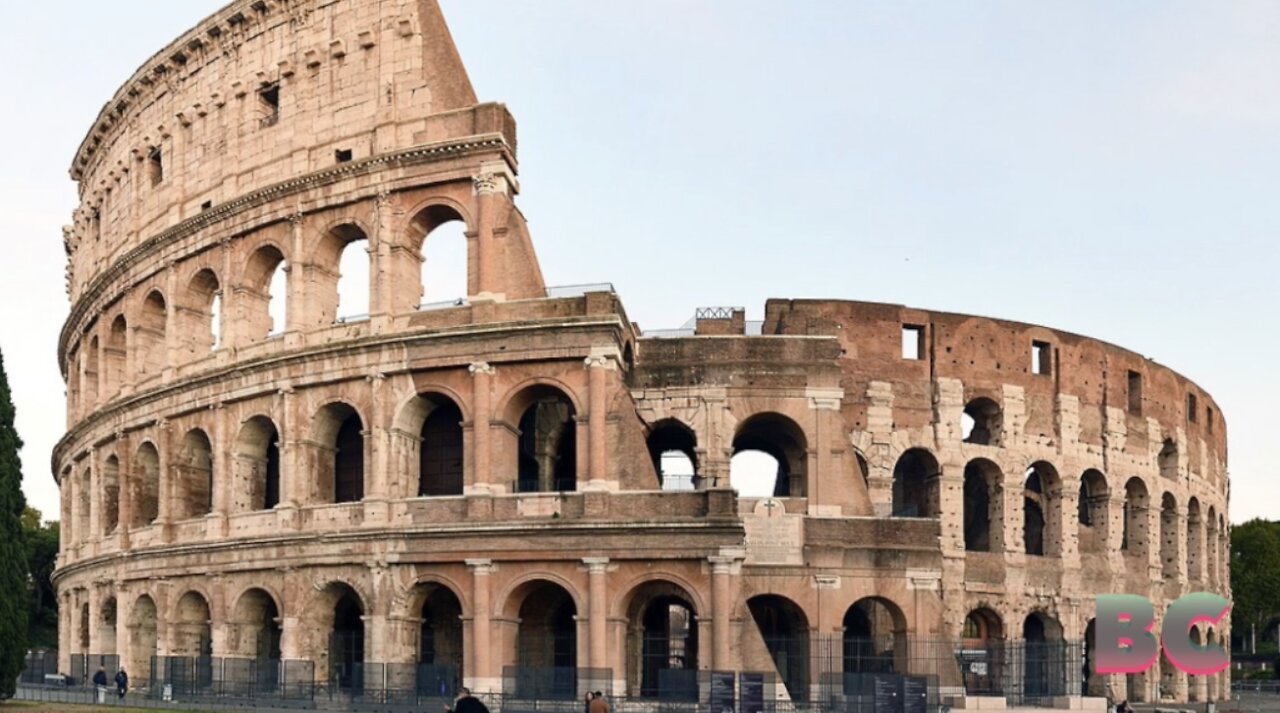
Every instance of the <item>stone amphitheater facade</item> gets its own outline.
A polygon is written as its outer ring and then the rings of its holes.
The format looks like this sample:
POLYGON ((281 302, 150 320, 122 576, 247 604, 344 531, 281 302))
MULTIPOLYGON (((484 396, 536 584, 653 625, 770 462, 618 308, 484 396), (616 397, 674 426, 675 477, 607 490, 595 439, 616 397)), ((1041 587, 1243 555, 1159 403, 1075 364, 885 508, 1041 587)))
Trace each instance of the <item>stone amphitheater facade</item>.
MULTIPOLYGON (((61 666, 75 654, 118 655, 137 680, 147 678, 152 655, 311 660, 322 682, 356 662, 436 664, 479 691, 500 691, 510 669, 601 671, 615 695, 645 696, 662 669, 774 671, 794 698, 818 698, 820 676, 849 669, 849 639, 898 642, 867 650, 904 668, 902 641, 939 640, 981 651, 984 642, 1087 641, 1097 592, 1136 592, 1162 605, 1189 591, 1227 592, 1227 427, 1212 397, 1182 375, 1120 347, 1040 326, 867 302, 771 299, 762 324, 746 324, 741 309, 704 310, 689 331, 646 334, 630 321, 612 288, 547 289, 520 209, 515 120, 503 105, 478 102, 435 0, 236 0, 154 55, 112 96, 78 150, 71 170, 82 200, 65 235, 71 308, 57 351, 67 382, 67 431, 51 458, 62 496, 62 548, 55 580, 61 603, 61 666), (423 309, 422 248, 440 225, 465 224, 467 299, 423 309), (367 251, 371 285, 366 318, 338 319, 339 261, 346 248, 367 251), (742 452, 762 452, 778 463, 773 498, 742 497, 730 486, 731 463, 742 452), (833 669, 780 647, 845 641, 833 669), (692 466, 693 479, 664 473, 673 453, 692 466)), ((1089 677, 1078 694, 1202 701, 1226 694, 1225 677, 1193 677, 1165 668, 1128 679, 1089 677)), ((975 673, 956 667, 940 684, 961 691, 975 673)))

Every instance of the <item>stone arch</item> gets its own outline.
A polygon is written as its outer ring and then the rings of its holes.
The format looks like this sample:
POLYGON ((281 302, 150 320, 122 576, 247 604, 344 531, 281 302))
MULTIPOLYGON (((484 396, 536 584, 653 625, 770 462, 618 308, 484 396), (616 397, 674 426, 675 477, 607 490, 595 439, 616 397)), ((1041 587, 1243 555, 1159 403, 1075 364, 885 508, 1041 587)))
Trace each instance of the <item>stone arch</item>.
POLYGON ((963 442, 977 445, 998 446, 1002 443, 1003 427, 1003 416, 1001 406, 991 398, 979 397, 973 399, 966 404, 962 417, 962 432, 963 442))
POLYGON ((1063 627, 1057 618, 1045 611, 1036 609, 1028 614, 1022 624, 1022 638, 1025 649, 1023 678, 1024 694, 1030 698, 1039 698, 1066 695, 1065 684, 1069 677, 1063 627))
POLYGON ((1141 558, 1145 557, 1149 550, 1148 513, 1150 506, 1150 501, 1148 488, 1141 478, 1135 476, 1126 481, 1123 517, 1123 527, 1121 549, 1130 555, 1141 558))
POLYGON ((206 432, 196 427, 184 435, 181 448, 173 468, 174 484, 172 509, 176 520, 186 520, 206 515, 212 512, 214 496, 214 470, 215 466, 212 443, 206 432))
POLYGON ((998 695, 1002 693, 1006 662, 1004 641, 1006 634, 1003 619, 997 611, 988 606, 979 606, 969 611, 964 620, 961 632, 964 656, 961 673, 967 695, 998 695), (974 666, 975 662, 985 665, 974 666))
POLYGON ((263 511, 272 509, 280 503, 281 487, 281 460, 279 431, 270 417, 263 415, 256 415, 244 421, 234 445, 234 477, 231 508, 233 514, 263 511))
POLYGON ((1105 477, 1100 470, 1088 469, 1081 476, 1077 514, 1078 526, 1078 549, 1081 554, 1098 554, 1106 551, 1108 539, 1108 507, 1110 496, 1109 487, 1105 477))
POLYGON ((189 658, 207 658, 212 656, 212 617, 210 604, 206 595, 196 590, 189 590, 181 596, 174 607, 173 615, 171 619, 169 635, 171 655, 189 658))
POLYGON ((514 660, 519 671, 515 695, 520 698, 541 698, 574 696, 577 692, 578 643, 576 618, 581 610, 572 590, 549 578, 529 578, 513 589, 507 603, 507 611, 513 611, 516 623, 514 660))
MULTIPOLYGON (((810 669, 809 651, 810 629, 808 617, 800 606, 788 598, 773 594, 762 594, 747 599, 747 606, 756 627, 754 633, 762 639, 773 666, 792 701, 808 701, 810 669)), ((753 647, 743 646, 748 651, 753 647)))
POLYGON ((119 526, 120 480, 119 459, 114 453, 105 458, 100 474, 101 499, 99 520, 102 536, 109 536, 115 533, 119 526))
POLYGON ((1000 552, 1004 550, 1003 535, 1003 473, 994 462, 984 458, 971 460, 964 468, 964 521, 965 550, 980 552, 1000 552))
POLYGON ((298 627, 312 640, 304 650, 314 652, 317 679, 331 683, 341 689, 359 689, 362 684, 361 673, 368 654, 368 639, 365 623, 371 612, 373 601, 355 586, 344 581, 334 580, 319 588, 304 611, 298 627))
POLYGON ((335 401, 324 406, 315 414, 312 425, 312 439, 318 450, 316 473, 319 501, 331 503, 352 503, 361 501, 365 498, 366 455, 365 422, 356 408, 342 401, 335 401))
POLYGON ((148 527, 158 519, 160 500, 160 458, 158 448, 150 441, 145 441, 139 445, 132 460, 133 472, 130 478, 130 497, 132 521, 129 525, 133 528, 148 527))
POLYGON ((372 261, 368 252, 370 231, 354 220, 346 219, 335 222, 322 233, 313 254, 311 306, 316 309, 317 325, 325 325, 365 315, 370 311, 371 294, 374 284, 372 277, 372 261), (349 300, 356 300, 355 304, 343 304, 340 296, 347 291, 349 300), (363 257, 357 251, 365 251, 363 257), (344 262, 347 268, 344 275, 344 262))
POLYGON ((626 652, 625 664, 628 694, 635 696, 659 698, 665 700, 696 700, 698 692, 699 633, 698 628, 697 603, 687 588, 660 576, 645 581, 631 588, 626 594, 625 616, 627 623, 626 652))
POLYGON ((409 222, 409 239, 420 260, 419 303, 458 303, 474 292, 472 275, 478 266, 471 250, 471 229, 460 210, 449 202, 437 199, 420 209, 409 222), (442 263, 443 269, 437 267, 436 263, 442 263))
POLYGON ((249 341, 258 341, 287 330, 287 307, 290 269, 285 250, 271 241, 263 241, 249 257, 244 268, 243 289, 239 296, 244 333, 249 341))
POLYGON ((100 605, 97 620, 97 630, 96 639, 98 651, 105 655, 118 655, 117 644, 118 602, 116 595, 112 594, 105 597, 100 605))
POLYGON ((570 391, 544 383, 535 383, 520 389, 507 399, 504 412, 508 415, 508 422, 517 424, 515 456, 516 460, 516 491, 521 492, 551 492, 576 490, 578 457, 577 416, 580 411, 570 391))
POLYGON ((940 511, 939 478, 941 474, 941 468, 933 454, 924 448, 912 448, 907 450, 898 458, 893 471, 892 504, 892 516, 897 517, 939 517, 940 511))
POLYGON ((136 357, 133 362, 141 378, 145 379, 159 375, 168 364, 167 339, 168 304, 162 292, 152 289, 143 300, 135 324, 136 357))
MULTIPOLYGON (((255 586, 246 590, 237 597, 228 634, 227 648, 232 655, 242 658, 276 661, 281 659, 282 615, 278 597, 266 588, 255 586)), ((264 673, 275 667, 265 667, 264 673)))
POLYGON ((666 418, 649 426, 646 445, 658 479, 658 485, 663 490, 676 490, 697 489, 699 464, 696 432, 690 426, 675 418, 666 418))
POLYGON ((464 679, 466 654, 463 632, 463 620, 467 613, 457 587, 437 579, 420 579, 410 592, 411 607, 408 616, 411 621, 417 620, 418 624, 413 634, 416 638, 415 655, 419 668, 419 691, 448 695, 455 691, 464 679))
POLYGON ((124 314, 117 314, 110 324, 103 352, 104 360, 102 396, 104 400, 112 398, 120 393, 129 377, 128 340, 128 322, 124 314))
POLYGON ((463 495, 464 489, 465 464, 463 422, 468 419, 458 400, 451 396, 452 392, 442 389, 421 392, 410 399, 400 410, 396 420, 397 435, 404 447, 406 466, 405 471, 417 473, 416 486, 413 495, 420 497, 463 495))
POLYGON ((199 358, 218 348, 221 342, 222 326, 220 322, 222 299, 222 284, 216 272, 212 268, 205 267, 198 270, 187 283, 181 311, 183 328, 182 332, 187 341, 188 358, 199 358))
POLYGON ((745 493, 738 483, 745 474, 739 460, 745 452, 757 452, 765 454, 776 464, 772 492, 772 497, 803 497, 807 494, 808 439, 802 427, 788 416, 775 412, 764 412, 752 415, 739 423, 733 441, 734 463, 731 463, 731 481, 739 491, 745 493), (742 475, 735 479, 735 469, 742 475))
POLYGON ((1161 500, 1160 543, 1160 555, 1162 574, 1167 578, 1177 578, 1181 562, 1178 556, 1178 509, 1176 499, 1172 492, 1165 491, 1161 500))
POLYGON ((1204 522, 1198 497, 1193 496, 1188 500, 1187 511, 1186 557, 1186 569, 1188 581, 1193 583, 1201 580, 1203 576, 1202 567, 1204 532, 1204 522))
POLYGON ((1057 470, 1052 464, 1046 461, 1037 461, 1025 472, 1023 502, 1024 506, 1023 529, 1025 554, 1032 555, 1060 556, 1062 552, 1062 482, 1057 470))
POLYGON ((126 660, 126 670, 133 681, 145 681, 149 679, 152 657, 158 655, 158 611, 154 600, 150 595, 142 594, 135 599, 129 613, 127 624, 129 635, 129 644, 126 660))
POLYGON ((842 670, 845 675, 903 672, 907 670, 906 653, 907 649, 906 632, 907 624, 905 614, 897 604, 884 597, 872 596, 857 600, 846 610, 842 622, 842 670))

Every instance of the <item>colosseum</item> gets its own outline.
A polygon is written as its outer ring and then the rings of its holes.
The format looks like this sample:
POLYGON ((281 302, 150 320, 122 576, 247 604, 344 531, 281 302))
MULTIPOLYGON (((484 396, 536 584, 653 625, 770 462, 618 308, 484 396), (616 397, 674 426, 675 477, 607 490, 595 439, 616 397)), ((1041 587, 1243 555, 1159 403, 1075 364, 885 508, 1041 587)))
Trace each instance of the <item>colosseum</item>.
MULTIPOLYGON (((65 234, 70 308, 57 351, 67 385, 67 431, 51 457, 61 492, 60 669, 78 675, 119 662, 138 684, 290 691, 450 695, 463 684, 497 702, 570 699, 601 689, 623 708, 645 701, 740 703, 745 713, 787 705, 851 709, 901 692, 898 710, 921 711, 912 696, 969 708, 1023 705, 1081 709, 1110 700, 1207 701, 1227 695, 1226 676, 1188 676, 1163 663, 1144 674, 1097 676, 1090 667, 1095 593, 1135 592, 1163 606, 1191 590, 1227 594, 1227 428, 1213 397, 1181 375, 1124 348, 1041 326, 864 301, 772 299, 756 323, 739 308, 702 308, 683 330, 641 331, 611 286, 547 287, 520 209, 515 120, 502 104, 479 102, 435 0, 236 0, 152 56, 108 101, 73 158, 80 203, 65 234), (425 246, 452 224, 464 255, 466 297, 423 305, 425 246), (731 475, 744 454, 770 464, 764 492, 746 493, 731 475), (368 305, 340 305, 341 282, 367 281, 368 305)), ((1212 644, 1227 635, 1202 626, 1193 634, 1212 644)))

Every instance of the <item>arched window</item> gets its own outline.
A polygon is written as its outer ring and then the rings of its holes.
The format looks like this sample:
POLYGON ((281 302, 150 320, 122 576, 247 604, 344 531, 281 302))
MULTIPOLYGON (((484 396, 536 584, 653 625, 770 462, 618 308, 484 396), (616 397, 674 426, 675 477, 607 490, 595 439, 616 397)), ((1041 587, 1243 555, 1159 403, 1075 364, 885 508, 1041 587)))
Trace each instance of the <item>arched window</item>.
POLYGON ((336 599, 332 609, 332 625, 330 631, 328 656, 330 665, 329 680, 341 689, 361 689, 363 685, 363 664, 365 660, 365 644, 364 607, 358 595, 346 585, 333 585, 331 596, 336 599))
POLYGON ((856 601, 845 613, 842 626, 842 671, 846 674, 860 674, 891 673, 904 670, 905 661, 898 661, 900 651, 905 651, 905 618, 899 607, 888 600, 876 597, 868 597, 856 601))
POLYGON ((199 429, 193 429, 184 436, 178 459, 174 466, 176 478, 173 507, 176 520, 185 520, 206 515, 213 511, 213 450, 210 440, 205 432, 199 429))
POLYGON ((120 485, 119 460, 115 455, 110 455, 104 462, 101 474, 101 497, 100 524, 103 536, 108 536, 115 533, 119 524, 119 507, 120 485))
POLYGON ((730 481, 743 497, 804 497, 806 493, 807 440, 802 429, 791 418, 775 413, 765 413, 752 416, 739 425, 733 443, 734 457, 731 462, 730 481), (767 491, 771 481, 772 492, 767 491))
POLYGON ((118 315, 111 324, 103 354, 105 363, 105 375, 103 393, 104 398, 110 398, 120 393, 128 377, 127 340, 128 325, 124 315, 118 315))
POLYGON ((424 210, 418 215, 413 224, 416 233, 423 236, 420 242, 422 295, 421 304, 424 308, 453 306, 465 303, 469 290, 468 241, 467 228, 460 215, 452 209, 443 205, 435 205, 424 210))
POLYGON ((1177 577, 1180 563, 1177 550, 1178 542, 1178 535, 1177 531, 1178 517, 1176 500, 1172 493, 1165 492, 1162 498, 1162 503, 1160 533, 1160 556, 1163 575, 1167 578, 1173 579, 1177 577))
POLYGON ((1032 555, 1061 555, 1061 481, 1055 468, 1044 460, 1033 464, 1025 473, 1023 497, 1024 509, 1023 528, 1025 553, 1032 555))
POLYGON ((1002 506, 1003 476, 997 464, 985 459, 975 459, 966 465, 964 473, 964 530, 966 550, 982 552, 1002 551, 1002 506))
POLYGON ((1106 479, 1100 471, 1090 468, 1082 474, 1079 494, 1077 515, 1078 521, 1079 552, 1083 554, 1101 553, 1106 551, 1107 544, 1108 520, 1107 511, 1110 494, 1106 479))
POLYGON ((322 501, 333 503, 349 503, 361 501, 364 497, 365 462, 363 424, 361 417, 350 405, 335 402, 323 408, 316 418, 316 440, 326 451, 320 456, 319 471, 319 494, 322 501))
POLYGON ((139 316, 136 336, 138 357, 136 361, 138 371, 143 379, 158 375, 162 372, 168 362, 166 333, 168 309, 164 297, 157 291, 153 291, 145 298, 139 316))
POLYGON ((449 588, 438 585, 424 585, 421 589, 425 590, 420 611, 421 622, 418 652, 419 676, 419 691, 431 695, 451 696, 461 684, 464 674, 464 659, 463 614, 459 598, 449 588))
POLYGON ((1148 513, 1150 505, 1147 487, 1140 478, 1135 477, 1126 482, 1124 510, 1124 530, 1122 536, 1121 549, 1134 556, 1145 557, 1148 551, 1148 513))
POLYGON ((664 700, 698 700, 698 631, 692 599, 684 589, 672 583, 661 581, 653 581, 641 585, 629 598, 627 613, 630 633, 627 645, 627 675, 628 691, 633 695, 664 700))
POLYGON ((245 322, 243 329, 248 339, 258 341, 282 333, 287 329, 288 269, 284 256, 279 249, 272 245, 264 245, 255 251, 249 259, 245 271, 243 292, 237 296, 242 305, 241 313, 245 322))
POLYGON ((146 527, 157 520, 159 513, 159 492, 160 476, 159 455, 155 446, 148 441, 140 446, 133 460, 133 475, 131 479, 131 489, 132 521, 129 526, 136 528, 146 527))
POLYGON ((265 416, 255 416, 247 421, 241 429, 235 445, 235 483, 232 492, 232 513, 242 513, 269 510, 280 504, 281 466, 278 430, 273 422, 265 416))
MULTIPOLYGON (((263 662, 281 660, 281 613, 273 597, 263 589, 250 589, 241 596, 235 606, 234 624, 231 628, 228 650, 234 653, 237 658, 251 659, 263 662)), ((261 682, 272 685, 278 682, 278 668, 273 665, 258 666, 258 675, 266 678, 261 682)))
POLYGON ((988 398, 976 398, 966 405, 962 418, 962 436, 965 443, 996 446, 1000 445, 1002 433, 1002 412, 1000 406, 994 401, 988 398))
POLYGON ((446 397, 434 395, 429 398, 431 409, 423 421, 419 454, 419 481, 417 494, 421 497, 462 495, 464 491, 464 460, 462 414, 456 403, 446 397))
POLYGON ((577 696, 577 666, 576 605, 567 591, 557 584, 546 582, 531 582, 521 588, 515 595, 523 595, 516 619, 518 623, 516 661, 520 672, 517 676, 515 696, 521 699, 551 699, 577 696))
POLYGON ((345 226, 334 231, 343 242, 338 268, 336 320, 340 322, 355 321, 367 317, 370 311, 371 261, 367 239, 362 232, 352 226, 345 226))
POLYGON ((518 467, 517 492, 550 492, 575 490, 577 463, 576 416, 572 402, 562 392, 550 387, 537 386, 527 391, 518 401, 525 405, 519 418, 518 467))
POLYGON ((177 605, 175 621, 171 623, 170 647, 173 656, 188 658, 207 658, 212 656, 212 636, 210 608, 208 602, 200 593, 189 592, 182 596, 177 605))
POLYGON ((1025 652, 1024 691, 1029 698, 1041 698, 1066 695, 1067 663, 1068 659, 1064 645, 1062 626, 1056 619, 1042 612, 1033 612, 1024 620, 1023 633, 1025 652))
POLYGON ((217 276, 211 269, 201 269, 192 279, 187 288, 185 310, 179 312, 184 315, 185 331, 189 340, 189 351, 191 356, 197 358, 219 348, 221 344, 221 285, 217 276))
POLYGON ((651 428, 647 441, 648 451, 662 490, 675 491, 696 489, 697 458, 696 436, 690 428, 675 419, 667 419, 657 423, 651 428))
POLYGON ((928 450, 916 448, 905 451, 899 458, 893 472, 892 517, 937 517, 940 512, 939 485, 940 468, 936 459, 928 450))

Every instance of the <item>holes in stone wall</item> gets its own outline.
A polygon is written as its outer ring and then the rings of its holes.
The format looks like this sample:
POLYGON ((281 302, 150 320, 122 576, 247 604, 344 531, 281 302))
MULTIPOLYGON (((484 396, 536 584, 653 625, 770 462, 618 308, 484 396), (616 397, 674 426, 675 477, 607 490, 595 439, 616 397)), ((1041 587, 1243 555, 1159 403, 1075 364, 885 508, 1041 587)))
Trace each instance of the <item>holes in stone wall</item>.
POLYGON ((975 398, 966 406, 962 415, 962 436, 965 443, 983 445, 998 446, 1001 441, 1003 417, 999 404, 988 398, 975 398))

